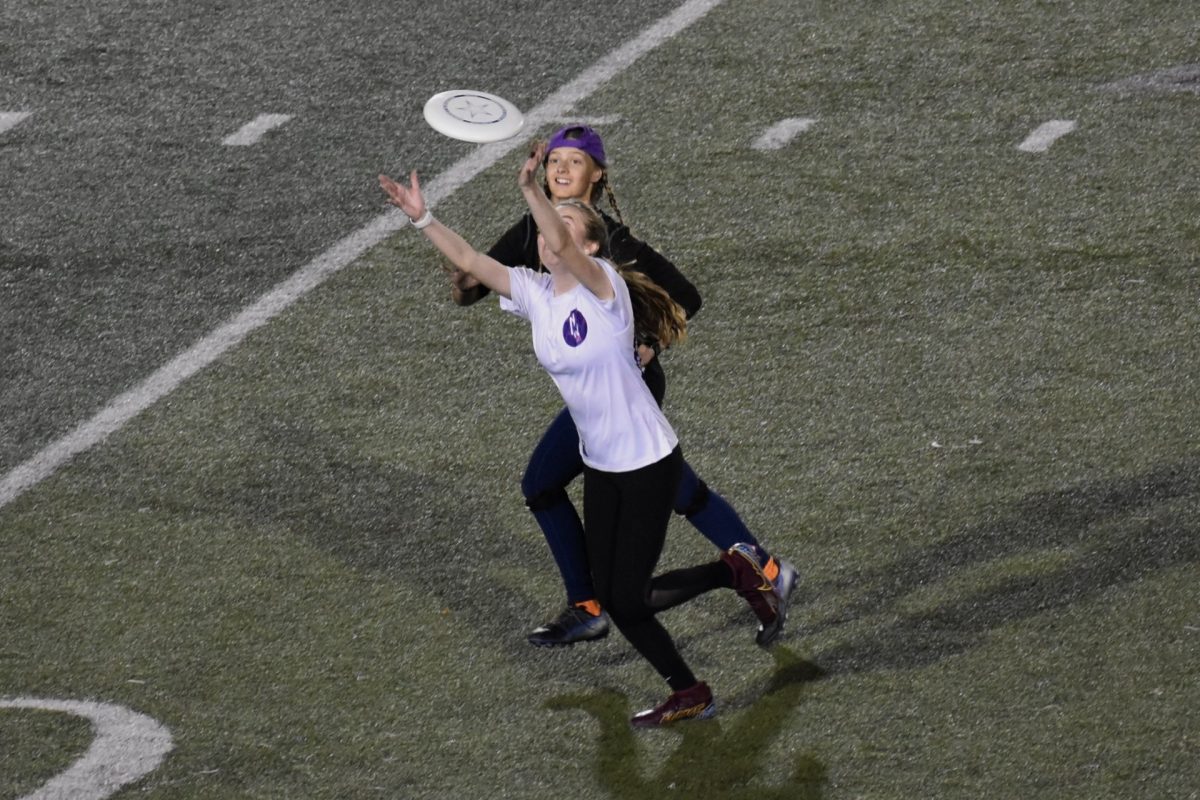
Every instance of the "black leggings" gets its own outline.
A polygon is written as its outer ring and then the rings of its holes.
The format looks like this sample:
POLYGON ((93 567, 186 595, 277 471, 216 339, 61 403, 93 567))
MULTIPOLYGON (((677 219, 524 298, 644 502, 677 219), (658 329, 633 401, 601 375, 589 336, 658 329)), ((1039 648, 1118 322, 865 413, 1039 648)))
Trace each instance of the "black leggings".
POLYGON ((662 552, 676 490, 683 470, 683 459, 679 447, 657 463, 630 472, 610 473, 584 467, 584 521, 586 545, 597 597, 623 635, 676 691, 692 686, 697 680, 679 654, 667 630, 655 619, 655 613, 714 588, 732 585, 729 571, 720 561, 651 578, 662 552))

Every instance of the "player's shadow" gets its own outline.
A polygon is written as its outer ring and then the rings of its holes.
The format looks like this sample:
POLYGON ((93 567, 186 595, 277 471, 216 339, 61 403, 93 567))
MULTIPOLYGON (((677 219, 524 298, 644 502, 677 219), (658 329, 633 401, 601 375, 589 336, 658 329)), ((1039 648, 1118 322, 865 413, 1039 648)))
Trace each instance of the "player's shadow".
POLYGON ((776 669, 765 691, 732 721, 683 722, 665 731, 644 732, 630 728, 628 698, 612 689, 557 697, 546 703, 550 709, 585 711, 599 724, 594 779, 610 796, 624 800, 647 800, 668 795, 695 798, 820 798, 826 781, 826 766, 809 754, 795 754, 786 781, 767 787, 755 779, 773 740, 787 730, 792 713, 801 704, 806 685, 825 676, 875 670, 919 669, 977 646, 992 629, 1069 606, 1166 569, 1200 562, 1200 459, 1191 459, 1144 474, 1033 495, 1004 513, 880 567, 849 571, 845 576, 809 590, 856 594, 856 598, 832 617, 791 634, 798 637, 893 611, 894 604, 919 589, 948 581, 961 571, 1025 554, 1051 550, 1070 555, 1052 571, 1014 577, 898 621, 821 652, 809 662, 784 647, 775 647, 776 669), (641 736, 678 735, 679 743, 666 762, 642 775, 641 736))
POLYGON ((807 685, 823 676, 821 669, 781 646, 771 650, 777 664, 767 686, 752 704, 731 721, 722 720, 720 696, 716 719, 681 722, 662 730, 641 731, 630 726, 631 707, 625 695, 613 689, 561 696, 547 700, 546 707, 558 711, 575 710, 587 712, 599 725, 593 778, 613 797, 622 800, 649 800, 669 796, 693 798, 775 798, 793 800, 819 800, 827 777, 825 766, 810 754, 794 754, 788 777, 781 785, 767 786, 758 779, 775 739, 784 731, 795 708, 801 704, 807 685), (678 736, 680 742, 668 759, 643 776, 639 750, 643 736, 678 736))
MULTIPOLYGON (((814 633, 835 633, 841 625, 895 612, 897 602, 919 589, 943 584, 965 570, 1051 549, 1062 561, 1053 571, 1019 575, 847 638, 814 657, 828 674, 923 667, 973 648, 997 627, 1074 604, 1159 571, 1200 561, 1200 457, 1193 457, 1145 473, 1032 495, 1008 509, 880 567, 852 569, 823 582, 801 584, 801 594, 850 598, 834 614, 802 626, 803 596, 789 625, 794 642, 814 633)), ((384 573, 424 587, 451 611, 464 617, 485 620, 488 631, 523 631, 538 601, 523 588, 494 580, 489 564, 522 564, 530 559, 529 546, 510 532, 489 528, 491 500, 465 494, 447 478, 411 471, 397 464, 360 461, 353 452, 316 434, 272 419, 264 422, 262 456, 246 465, 247 475, 211 501, 228 512, 283 523, 358 570, 384 573), (290 441, 306 458, 272 457, 271 441, 290 441)), ((532 658, 521 634, 501 638, 499 645, 529 668, 561 673, 577 660, 532 658)), ((626 648, 616 653, 597 651, 575 666, 635 658, 626 648)), ((745 625, 745 609, 729 625, 745 625)))
POLYGON ((1118 586, 1127 585, 1159 571, 1200 562, 1200 459, 1194 458, 1141 475, 1033 495, 1003 515, 968 528, 937 543, 921 548, 883 567, 855 571, 811 591, 858 595, 835 615, 796 632, 800 635, 833 630, 845 623, 893 611, 895 603, 916 590, 947 581, 958 571, 1030 553, 1052 551, 1064 561, 1051 571, 1020 575, 900 620, 822 652, 815 658, 829 674, 922 667, 973 648, 993 629, 1084 601, 1118 586))

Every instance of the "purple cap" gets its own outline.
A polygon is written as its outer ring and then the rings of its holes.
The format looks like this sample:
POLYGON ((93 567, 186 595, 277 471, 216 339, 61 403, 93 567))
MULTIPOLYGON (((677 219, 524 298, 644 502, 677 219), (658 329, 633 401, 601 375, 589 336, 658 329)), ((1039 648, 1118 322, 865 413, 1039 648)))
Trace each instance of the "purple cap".
POLYGON ((606 156, 602 139, 598 133, 589 126, 574 125, 562 128, 550 137, 546 147, 547 156, 552 150, 562 147, 571 147, 579 149, 591 156, 601 167, 606 167, 606 156))

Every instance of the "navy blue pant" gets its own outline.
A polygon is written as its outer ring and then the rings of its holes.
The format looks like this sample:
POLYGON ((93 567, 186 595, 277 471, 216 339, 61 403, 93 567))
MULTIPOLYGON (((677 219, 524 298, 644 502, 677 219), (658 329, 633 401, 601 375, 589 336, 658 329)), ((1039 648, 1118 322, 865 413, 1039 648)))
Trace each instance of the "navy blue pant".
MULTIPOLYGON (((582 522, 566 491, 566 487, 583 472, 584 466, 579 451, 578 433, 568 411, 564 408, 549 426, 533 452, 522 481, 522 490, 527 502, 546 539, 564 582, 569 604, 597 598, 587 555, 582 522)), ((708 488, 685 461, 673 504, 676 513, 684 514, 694 527, 722 551, 740 542, 758 546, 758 542, 729 503, 708 488)))

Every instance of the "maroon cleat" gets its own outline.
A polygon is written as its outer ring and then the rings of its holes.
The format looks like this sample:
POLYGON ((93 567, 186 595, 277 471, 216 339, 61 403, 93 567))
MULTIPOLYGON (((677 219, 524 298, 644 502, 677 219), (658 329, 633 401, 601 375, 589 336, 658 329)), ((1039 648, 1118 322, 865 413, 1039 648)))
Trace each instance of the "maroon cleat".
POLYGON ((733 588, 750 606, 762 624, 763 628, 774 627, 780 613, 781 599, 772 581, 767 577, 760 564, 754 547, 746 544, 736 544, 719 557, 728 565, 733 574, 733 588))
POLYGON ((657 727, 687 719, 708 719, 716 714, 716 706, 710 689, 706 683, 699 682, 692 687, 672 693, 665 702, 654 708, 639 712, 631 718, 631 724, 636 727, 657 727))

